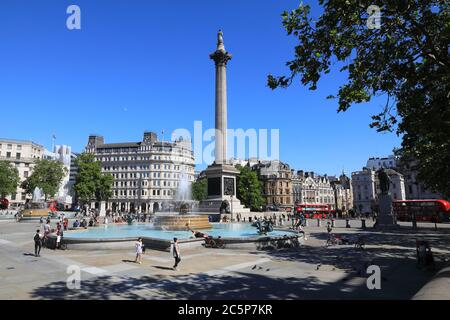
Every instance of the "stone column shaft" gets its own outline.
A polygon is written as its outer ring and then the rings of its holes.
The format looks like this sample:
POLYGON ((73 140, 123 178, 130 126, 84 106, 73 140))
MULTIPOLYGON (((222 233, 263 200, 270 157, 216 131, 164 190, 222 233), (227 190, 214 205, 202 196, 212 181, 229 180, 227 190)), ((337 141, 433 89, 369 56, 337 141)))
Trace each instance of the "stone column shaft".
POLYGON ((215 160, 217 164, 224 164, 226 160, 227 154, 227 93, 226 70, 226 66, 223 64, 216 66, 216 88, 215 117, 216 139, 215 160))
POLYGON ((215 103, 215 135, 216 133, 215 142, 215 160, 216 164, 225 164, 227 157, 227 89, 226 68, 227 62, 233 57, 225 49, 223 42, 222 32, 219 30, 217 48, 215 52, 210 55, 210 58, 215 61, 216 73, 216 79, 215 94, 216 98, 215 103))

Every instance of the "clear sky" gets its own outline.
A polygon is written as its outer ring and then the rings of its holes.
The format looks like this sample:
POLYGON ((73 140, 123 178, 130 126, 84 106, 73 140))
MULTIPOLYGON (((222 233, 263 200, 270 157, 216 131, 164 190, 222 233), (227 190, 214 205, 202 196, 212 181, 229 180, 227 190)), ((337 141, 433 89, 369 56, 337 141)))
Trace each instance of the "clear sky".
MULTIPOLYGON (((384 100, 378 99, 368 104, 358 105, 343 113, 337 113, 337 101, 324 99, 327 95, 334 94, 345 79, 345 74, 332 73, 319 82, 319 89, 311 92, 297 83, 288 89, 270 90, 266 85, 268 73, 283 74, 286 70, 283 64, 293 56, 294 38, 287 36, 281 24, 281 12, 296 8, 300 0, 166 0, 37 0, 0 0, 0 138, 30 139, 51 148, 52 134, 56 134, 56 143, 71 145, 74 151, 82 151, 87 142, 88 134, 102 134, 107 142, 140 141, 144 130, 170 132, 178 127, 193 130, 195 120, 203 121, 203 128, 212 128, 214 124, 214 65, 208 55, 215 50, 217 30, 223 28, 226 49, 234 55, 228 66, 228 107, 230 128, 280 129, 280 159, 290 164, 292 168, 331 174, 360 170, 369 156, 383 156, 391 154, 393 147, 400 146, 400 138, 393 134, 380 134, 369 128, 370 116, 378 112, 384 100), (73 3, 81 7, 81 30, 66 29, 67 7, 73 3)), ((321 11, 316 1, 303 1, 311 4, 316 15, 321 11)))

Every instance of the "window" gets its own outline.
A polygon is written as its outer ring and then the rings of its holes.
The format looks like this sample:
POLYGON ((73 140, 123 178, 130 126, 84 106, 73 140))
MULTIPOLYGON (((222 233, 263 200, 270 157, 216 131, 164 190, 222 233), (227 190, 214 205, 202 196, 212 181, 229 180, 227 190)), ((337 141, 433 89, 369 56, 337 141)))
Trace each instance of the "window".
POLYGON ((7 158, 11 158, 11 152, 7 152, 6 155, 7 158))
POLYGON ((13 193, 11 196, 11 200, 15 201, 16 199, 16 193, 13 193))
POLYGON ((21 157, 21 153, 16 153, 16 159, 20 159, 21 157))
POLYGON ((22 145, 17 145, 17 149, 18 151, 22 150, 22 145))
POLYGON ((12 150, 12 144, 8 144, 7 147, 8 150, 12 150))
POLYGON ((29 172, 28 171, 24 171, 24 178, 28 178, 28 176, 29 172))

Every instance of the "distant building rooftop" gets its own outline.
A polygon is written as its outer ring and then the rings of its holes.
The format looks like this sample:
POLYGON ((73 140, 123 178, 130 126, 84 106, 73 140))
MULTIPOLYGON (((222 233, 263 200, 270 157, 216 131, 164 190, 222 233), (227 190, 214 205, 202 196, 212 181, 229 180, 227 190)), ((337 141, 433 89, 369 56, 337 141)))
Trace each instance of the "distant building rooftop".
POLYGON ((33 144, 39 146, 43 148, 44 147, 40 144, 34 142, 30 140, 11 139, 5 138, 0 138, 0 142, 13 143, 33 144))

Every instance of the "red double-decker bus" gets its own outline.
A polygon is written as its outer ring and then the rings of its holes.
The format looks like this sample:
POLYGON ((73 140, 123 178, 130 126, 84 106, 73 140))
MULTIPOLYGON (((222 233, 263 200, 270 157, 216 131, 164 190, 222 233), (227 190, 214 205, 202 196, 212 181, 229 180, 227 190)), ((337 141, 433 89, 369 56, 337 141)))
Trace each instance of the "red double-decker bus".
POLYGON ((331 205, 321 204, 298 204, 300 205, 296 205, 295 211, 298 215, 299 214, 303 213, 304 214, 306 218, 323 219, 327 219, 329 215, 335 211, 331 211, 331 205))
POLYGON ((440 223, 445 222, 449 222, 450 208, 450 203, 444 200, 401 200, 399 201, 393 201, 393 210, 396 217, 398 221, 402 221, 433 222, 440 223))

